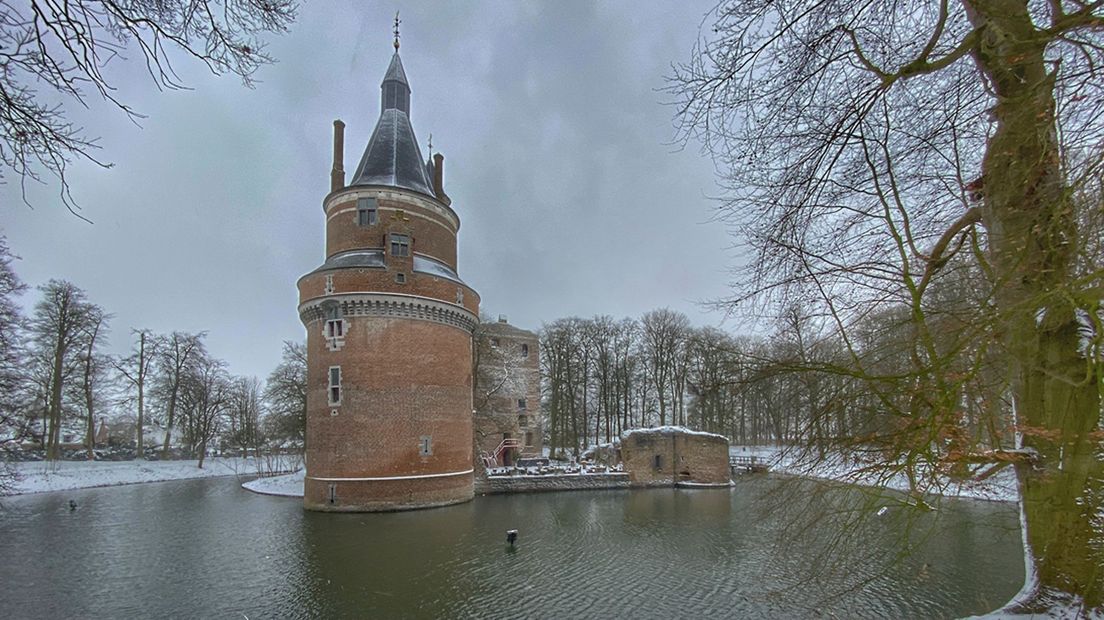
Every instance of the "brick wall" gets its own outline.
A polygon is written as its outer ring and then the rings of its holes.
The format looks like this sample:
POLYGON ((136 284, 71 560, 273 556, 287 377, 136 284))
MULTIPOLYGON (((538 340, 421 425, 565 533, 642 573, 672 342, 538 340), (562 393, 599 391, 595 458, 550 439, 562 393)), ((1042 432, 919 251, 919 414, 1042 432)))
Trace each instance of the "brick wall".
POLYGON ((419 296, 438 300, 450 304, 456 304, 458 288, 463 290, 463 301, 460 305, 473 314, 477 315, 480 301, 479 295, 471 288, 448 279, 406 270, 406 284, 395 283, 395 274, 400 270, 376 268, 353 268, 308 274, 299 280, 300 301, 305 302, 313 299, 325 297, 326 275, 332 275, 335 294, 355 292, 377 292, 419 296))
POLYGON ((491 494, 583 490, 618 489, 629 489, 631 485, 628 475, 623 473, 609 473, 605 474, 524 476, 505 476, 481 477, 476 480, 476 493, 482 495, 491 494))
POLYGON ((681 432, 677 430, 634 430, 621 437, 621 452, 624 468, 636 486, 668 486, 678 482, 688 482, 706 484, 726 484, 731 480, 728 457, 728 441, 721 436, 681 432))
MULTIPOLYGON (((342 315, 344 331, 341 347, 331 347, 323 334, 324 322, 314 309, 304 314, 308 354, 307 476, 304 503, 308 508, 322 510, 385 510, 431 506, 470 500, 473 494, 471 337, 462 321, 449 324, 438 314, 423 311, 383 315, 342 315), (341 367, 341 402, 329 402, 329 368, 341 367), (428 452, 422 440, 428 438, 428 452)), ((460 223, 454 211, 441 201, 398 188, 350 187, 333 192, 325 200, 326 257, 347 250, 383 249, 385 267, 341 269, 309 274, 299 280, 300 305, 353 293, 383 293, 438 300, 478 316, 479 297, 474 290, 453 280, 412 271, 414 253, 438 259, 456 270, 456 236, 460 223), (363 196, 376 199, 377 223, 361 227, 357 215, 357 200, 363 196), (388 235, 395 232, 410 236, 410 256, 391 256, 388 235), (327 275, 332 281, 332 290, 326 291, 327 275), (405 282, 396 282, 396 274, 404 274, 405 282)))
POLYGON ((508 459, 499 458, 499 464, 514 460, 520 455, 540 455, 543 443, 540 403, 539 342, 536 334, 501 322, 486 322, 477 327, 474 346, 479 347, 475 389, 474 444, 478 455, 493 453, 506 435, 521 440, 525 445, 519 454, 510 454, 508 459), (525 402, 524 410, 518 404, 522 398, 525 402), (523 353, 523 345, 528 348, 528 355, 523 353))
POLYGON ((304 503, 310 509, 339 511, 390 510, 439 505, 472 499, 471 337, 464 329, 426 320, 365 316, 346 316, 343 346, 335 352, 327 346, 321 320, 309 321, 307 327, 308 367, 307 476, 304 503), (341 401, 337 406, 329 404, 329 367, 341 367, 341 401), (430 454, 421 454, 421 437, 430 437, 430 454), (397 478, 401 480, 346 480, 350 478, 397 478))
POLYGON ((340 252, 357 249, 384 249, 386 244, 385 236, 389 229, 409 234, 412 238, 412 250, 436 258, 456 270, 457 264, 457 233, 446 219, 420 206, 414 201, 400 198, 386 199, 377 199, 378 211, 378 224, 362 227, 357 224, 356 197, 351 194, 347 200, 339 198, 337 202, 332 203, 327 215, 326 232, 327 237, 326 252, 327 257, 340 252))

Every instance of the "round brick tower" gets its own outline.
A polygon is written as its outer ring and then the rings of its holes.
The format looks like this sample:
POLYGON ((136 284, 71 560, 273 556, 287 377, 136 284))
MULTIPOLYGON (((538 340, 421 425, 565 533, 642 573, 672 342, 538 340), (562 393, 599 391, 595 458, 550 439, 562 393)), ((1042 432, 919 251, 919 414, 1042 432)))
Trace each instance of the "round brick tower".
POLYGON ((308 373, 305 508, 323 511, 380 511, 432 507, 467 501, 473 498, 472 423, 472 331, 477 321, 479 298, 457 275, 457 237, 460 221, 443 189, 443 156, 423 161, 409 118, 410 91, 395 41, 395 53, 382 83, 382 111, 351 183, 344 185, 343 124, 336 120, 331 192, 323 201, 326 223, 326 261, 298 281, 300 317, 307 329, 308 373))

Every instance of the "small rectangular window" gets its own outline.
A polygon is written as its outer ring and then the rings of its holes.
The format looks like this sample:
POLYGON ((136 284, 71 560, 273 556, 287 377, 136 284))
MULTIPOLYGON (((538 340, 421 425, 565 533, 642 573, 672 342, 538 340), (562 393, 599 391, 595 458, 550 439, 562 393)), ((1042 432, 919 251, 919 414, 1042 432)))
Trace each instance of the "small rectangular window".
POLYGON ((658 471, 658 470, 662 469, 662 455, 654 455, 654 469, 658 471))
POLYGON ((534 445, 533 441, 534 435, 532 431, 525 432, 525 442, 526 446, 532 446, 534 445))
POLYGON ((325 334, 327 338, 341 338, 345 335, 343 333, 344 321, 340 319, 331 319, 326 322, 325 334))
POLYGON ((391 246, 391 256, 405 257, 410 255, 410 239, 408 235, 398 234, 390 234, 391 246))
POLYGON ((521 353, 522 357, 528 357, 529 355, 529 349, 528 344, 523 343, 521 346, 521 353))
POLYGON ((419 454, 422 456, 428 456, 432 454, 432 445, 430 436, 421 436, 419 442, 419 454))
POLYGON ((329 504, 336 504, 336 484, 330 484, 328 488, 329 492, 329 504))
POLYGON ((328 392, 330 405, 339 405, 341 402, 341 370, 340 366, 333 366, 329 368, 329 383, 328 392))
POLYGON ((374 225, 378 222, 378 216, 376 198, 358 198, 357 203, 357 221, 358 225, 364 227, 374 225))
POLYGON ((523 428, 527 426, 527 416, 523 415, 519 415, 518 418, 518 423, 519 427, 523 428))
POLYGON ((519 410, 526 410, 527 408, 527 404, 526 399, 522 398, 517 400, 517 405, 519 410))
POLYGON ((406 281, 406 275, 403 273, 397 273, 395 276, 395 282, 399 284, 404 284, 406 281))

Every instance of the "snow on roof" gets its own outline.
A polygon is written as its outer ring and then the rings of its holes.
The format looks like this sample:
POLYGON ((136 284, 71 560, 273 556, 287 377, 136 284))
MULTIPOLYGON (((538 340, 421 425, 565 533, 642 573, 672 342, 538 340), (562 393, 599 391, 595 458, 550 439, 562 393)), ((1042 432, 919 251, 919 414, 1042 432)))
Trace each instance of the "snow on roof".
POLYGON ((668 435, 673 434, 683 434, 721 439, 728 443, 728 438, 722 435, 694 430, 681 426, 666 425, 652 428, 641 428, 631 429, 623 432, 621 436, 623 439, 635 434, 651 434, 651 433, 668 435))
POLYGON ((415 254, 413 258, 413 270, 422 273, 451 280, 463 284, 457 273, 444 263, 421 255, 415 254))

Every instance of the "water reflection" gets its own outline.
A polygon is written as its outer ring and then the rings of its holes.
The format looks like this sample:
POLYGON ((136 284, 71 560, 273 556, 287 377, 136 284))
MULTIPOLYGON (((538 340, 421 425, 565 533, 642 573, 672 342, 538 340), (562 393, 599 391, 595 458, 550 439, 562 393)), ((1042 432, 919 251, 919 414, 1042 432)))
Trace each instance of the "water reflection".
POLYGON ((1023 571, 1015 508, 996 504, 950 502, 935 514, 916 516, 898 512, 855 525, 835 513, 872 512, 864 494, 798 482, 794 488, 812 504, 783 501, 778 478, 745 479, 733 490, 604 491, 481 497, 469 504, 415 512, 367 515, 307 513, 297 501, 249 494, 232 479, 201 480, 6 498, 0 516, 0 607, 10 617, 344 617, 571 617, 579 615, 802 617, 829 611, 841 617, 947 617, 987 611, 1018 590, 1023 571), (911 532, 912 555, 897 558, 903 531, 911 532), (518 545, 512 551, 504 541, 506 529, 520 530, 518 545), (819 563, 835 570, 810 572, 819 563), (80 507, 73 513, 67 506, 71 497, 80 507), (821 519, 801 519, 819 511, 821 519))

